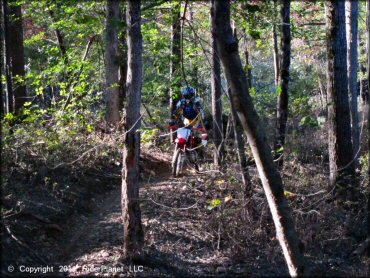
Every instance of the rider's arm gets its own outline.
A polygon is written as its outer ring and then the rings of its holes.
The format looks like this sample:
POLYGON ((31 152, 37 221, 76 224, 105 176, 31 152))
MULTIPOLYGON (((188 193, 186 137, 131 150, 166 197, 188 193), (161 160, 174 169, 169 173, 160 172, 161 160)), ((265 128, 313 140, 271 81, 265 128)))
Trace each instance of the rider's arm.
POLYGON ((181 115, 181 100, 177 102, 175 110, 173 111, 173 115, 172 115, 177 121, 181 115))
POLYGON ((196 97, 195 100, 195 105, 197 109, 199 112, 200 114, 201 112, 202 121, 204 118, 204 111, 202 106, 200 102, 200 99, 196 97))

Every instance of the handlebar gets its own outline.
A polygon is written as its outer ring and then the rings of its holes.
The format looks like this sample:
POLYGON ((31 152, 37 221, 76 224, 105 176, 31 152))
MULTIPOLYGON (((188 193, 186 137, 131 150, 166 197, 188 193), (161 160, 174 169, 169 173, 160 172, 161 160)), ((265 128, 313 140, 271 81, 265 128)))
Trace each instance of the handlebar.
MULTIPOLYGON (((205 132, 207 131, 204 127, 198 128, 191 127, 192 130, 196 130, 198 131, 205 132)), ((177 125, 168 125, 167 128, 172 129, 177 129, 180 127, 177 125)), ((191 126, 187 127, 190 128, 190 127, 191 126)), ((185 128, 187 128, 186 126, 185 128)))

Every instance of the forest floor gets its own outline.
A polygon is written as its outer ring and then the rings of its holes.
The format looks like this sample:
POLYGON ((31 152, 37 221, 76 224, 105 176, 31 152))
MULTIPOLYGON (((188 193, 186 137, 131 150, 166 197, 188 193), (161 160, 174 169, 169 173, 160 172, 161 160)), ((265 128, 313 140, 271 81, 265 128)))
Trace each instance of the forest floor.
MULTIPOLYGON (((238 165, 229 163, 227 174, 204 166, 200 174, 189 168, 181 177, 172 178, 170 168, 171 154, 162 151, 158 148, 143 149, 140 165, 142 169, 140 191, 142 218, 145 235, 145 246, 142 258, 129 262, 122 259, 123 230, 120 203, 121 190, 120 167, 114 167, 95 174, 93 179, 79 173, 75 176, 84 176, 84 185, 71 195, 76 195, 77 209, 54 221, 52 216, 46 217, 41 210, 23 213, 24 220, 17 213, 6 215, 5 225, 2 224, 3 246, 2 275, 13 276, 6 268, 11 264, 17 268, 23 266, 53 265, 53 275, 70 276, 143 276, 148 277, 159 276, 170 277, 237 276, 241 277, 262 276, 288 276, 287 268, 277 240, 266 200, 255 168, 250 168, 254 186, 254 195, 248 200, 244 199, 242 186, 238 178, 238 165), (41 227, 27 229, 27 223, 33 226, 35 222, 44 222, 41 227), (86 193, 86 187, 92 192, 86 193)), ((330 196, 323 192, 320 182, 323 175, 318 174, 305 182, 316 183, 316 187, 305 187, 303 175, 309 176, 319 171, 320 166, 313 169, 307 166, 297 169, 293 166, 284 175, 287 192, 301 238, 306 247, 307 268, 312 276, 366 276, 368 261, 361 250, 366 232, 366 210, 352 212, 347 208, 343 209, 335 204, 330 196), (298 180, 302 183, 298 193, 294 186, 298 180)), ((59 171, 53 175, 66 176, 65 172, 59 171)), ((12 274, 23 274, 17 271, 12 274)))
POLYGON ((142 219, 146 236, 146 245, 143 258, 138 261, 128 263, 121 260, 123 236, 120 201, 121 193, 120 184, 95 200, 95 204, 90 212, 79 215, 66 225, 70 227, 59 247, 55 261, 67 268, 69 276, 88 275, 98 275, 107 276, 112 274, 126 276, 138 275, 151 277, 156 276, 212 276, 216 274, 222 275, 251 275, 250 266, 245 263, 235 263, 221 251, 217 248, 213 235, 207 232, 204 228, 207 213, 202 212, 201 197, 205 193, 201 185, 209 177, 204 173, 196 174, 194 170, 189 167, 187 173, 177 178, 172 177, 170 165, 171 155, 164 153, 152 151, 143 155, 142 168, 147 169, 142 176, 143 180, 141 184, 140 195, 141 199, 142 219))

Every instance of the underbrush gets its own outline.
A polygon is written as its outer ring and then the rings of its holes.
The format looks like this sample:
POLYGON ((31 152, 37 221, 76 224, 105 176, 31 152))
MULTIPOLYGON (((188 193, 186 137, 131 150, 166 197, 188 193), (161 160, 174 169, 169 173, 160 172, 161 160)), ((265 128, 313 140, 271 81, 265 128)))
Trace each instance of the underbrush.
POLYGON ((75 213, 90 211, 91 207, 91 198, 110 189, 120 185, 121 157, 121 136, 114 134, 107 135, 89 130, 75 121, 59 124, 41 121, 27 124, 9 123, 6 119, 2 124, 2 153, 1 176, 2 203, 1 207, 2 219, 2 250, 13 250, 2 257, 2 268, 15 263, 21 265, 54 264, 48 260, 52 257, 53 244, 62 234, 64 226, 75 213))
MULTIPOLYGON (((288 137, 284 167, 281 172, 284 183, 284 194, 288 200, 300 239, 304 245, 307 267, 312 275, 365 276, 369 262, 366 257, 367 215, 366 205, 368 200, 367 176, 360 169, 358 179, 358 195, 356 200, 343 202, 338 201, 334 198, 333 189, 329 184, 329 173, 328 158, 326 142, 327 134, 318 128, 305 127, 288 137)), ((216 250, 222 250, 235 260, 246 261, 257 268, 263 268, 266 275, 288 275, 284 272, 285 264, 280 246, 275 235, 275 229, 270 212, 255 165, 249 166, 249 171, 252 178, 253 195, 247 199, 244 195, 245 189, 242 185, 240 174, 239 164, 227 161, 227 171, 209 183, 205 183, 210 212, 204 227, 213 237, 213 243, 216 250)))

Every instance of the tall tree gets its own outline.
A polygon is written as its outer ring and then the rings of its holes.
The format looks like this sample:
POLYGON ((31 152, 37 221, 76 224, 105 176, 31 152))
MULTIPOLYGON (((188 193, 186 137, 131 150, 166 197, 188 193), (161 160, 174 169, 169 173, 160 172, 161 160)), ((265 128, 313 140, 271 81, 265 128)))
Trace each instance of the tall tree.
POLYGON ((10 33, 10 29, 8 5, 8 1, 7 0, 3 0, 2 2, 2 6, 4 18, 4 29, 5 51, 5 62, 6 84, 7 91, 6 96, 6 113, 10 113, 14 112, 14 107, 13 88, 11 72, 11 58, 10 33))
MULTIPOLYGON (((0 52, 1 54, 5 53, 4 48, 4 26, 3 17, 4 19, 3 10, 3 0, 0 0, 0 52)), ((3 90, 3 85, 1 81, 0 83, 0 102, 1 100, 0 107, 0 117, 1 119, 4 115, 6 110, 6 98, 5 90, 3 90)), ((1 58, 0 69, 1 73, 5 72, 4 59, 4 55, 1 55, 0 60, 1 58)))
POLYGON ((280 68, 279 53, 278 44, 277 27, 276 29, 277 21, 277 0, 274 0, 273 12, 274 14, 273 30, 273 34, 274 58, 275 86, 277 87, 278 85, 280 68))
MULTIPOLYGON (((198 57, 198 52, 197 48, 198 42, 195 32, 194 31, 192 36, 193 46, 193 56, 191 60, 190 59, 191 64, 190 65, 192 70, 191 71, 191 78, 192 86, 198 89, 199 85, 198 75, 199 75, 198 57)), ((189 15, 190 13, 189 24, 195 25, 194 24, 194 7, 193 7, 195 3, 189 3, 189 15)))
POLYGON ((210 14, 211 12, 211 28, 212 64, 211 88, 212 102, 212 108, 213 130, 213 140, 215 145, 214 158, 214 164, 220 167, 222 162, 224 153, 223 146, 223 139, 222 110, 222 103, 221 96, 222 98, 221 75, 221 71, 220 60, 219 55, 217 49, 217 45, 215 37, 215 31, 216 33, 214 22, 212 18, 214 15, 214 0, 212 0, 210 14))
MULTIPOLYGON (((370 46, 370 0, 367 0, 366 5, 366 18, 367 40, 367 68, 368 88, 368 92, 370 96, 370 52, 369 54, 370 46)), ((368 232, 367 236, 369 241, 370 241, 370 191, 368 191, 368 202, 367 206, 368 214, 368 232)), ((370 106, 368 103, 368 112, 367 110, 368 116, 368 149, 370 149, 370 106)), ((368 188, 370 188, 370 156, 368 156, 368 188)), ((369 243, 367 250, 367 255, 369 259, 370 256, 370 245, 369 243)))
POLYGON ((245 150, 245 141, 242 135, 243 131, 236 111, 233 104, 231 92, 229 88, 228 93, 229 97, 231 101, 230 100, 231 110, 231 119, 233 123, 234 137, 236 142, 238 154, 239 165, 241 169, 242 179, 242 180, 244 187, 244 195, 246 198, 250 197, 252 193, 252 189, 251 185, 252 185, 248 169, 247 160, 247 156, 245 150))
MULTIPOLYGON (((277 113, 276 122, 276 136, 274 145, 276 154, 280 154, 280 149, 284 146, 285 142, 286 129, 288 116, 288 106, 289 96, 288 92, 289 78, 289 72, 291 56, 291 39, 290 16, 290 0, 282 0, 281 11, 281 60, 279 76, 278 95, 277 113)), ((281 158, 278 163, 281 166, 284 160, 281 158)))
POLYGON ((106 36, 105 59, 105 70, 106 90, 104 98, 106 105, 106 113, 105 117, 108 124, 112 126, 117 126, 120 120, 120 116, 119 112, 120 104, 119 82, 118 75, 119 70, 118 55, 118 34, 120 18, 120 1, 116 0, 107 0, 106 23, 106 36))
MULTIPOLYGON (((119 60, 119 111, 123 111, 123 106, 126 96, 126 88, 127 66, 127 49, 126 32, 127 28, 126 27, 126 9, 121 7, 120 12, 120 18, 122 25, 124 25, 120 32, 119 33, 118 52, 119 60)), ((126 3, 122 3, 123 6, 126 3)))
POLYGON ((9 30, 10 36, 9 45, 11 64, 11 73, 13 86, 14 108, 15 112, 19 111, 23 106, 26 101, 26 87, 24 84, 25 69, 24 52, 23 31, 21 6, 14 3, 9 5, 9 17, 10 15, 9 30))
POLYGON ((294 227, 294 222, 291 216, 289 207, 285 198, 281 177, 274 164, 269 145, 267 141, 263 126, 255 109, 250 95, 246 75, 242 66, 238 50, 238 44, 232 33, 230 22, 230 2, 226 0, 215 0, 214 21, 216 28, 216 34, 218 49, 226 77, 231 90, 233 104, 243 127, 252 151, 268 202, 277 233, 277 237, 282 248, 288 267, 290 275, 296 276, 304 273, 304 260, 299 239, 294 227))
POLYGON ((139 198, 139 169, 138 165, 140 154, 140 134, 138 130, 141 124, 140 118, 141 94, 143 73, 142 50, 141 17, 141 0, 128 0, 127 19, 128 43, 128 60, 127 85, 127 103, 124 129, 125 133, 124 139, 123 162, 122 193, 122 201, 121 199, 124 229, 124 252, 127 257, 134 256, 140 252, 144 242, 144 238, 141 220, 141 214, 139 198))
MULTIPOLYGON (((357 41, 358 37, 358 1, 352 1, 346 0, 345 6, 346 10, 346 22, 347 56, 348 82, 348 88, 350 99, 350 106, 352 130, 352 140, 353 148, 355 156, 355 161, 357 161, 357 157, 356 155, 358 151, 360 142, 358 122, 359 122, 358 115, 358 110, 357 95, 358 91, 357 84, 358 58, 358 45, 357 41)), ((354 163, 355 165, 358 163, 354 163)))
POLYGON ((348 188, 352 185, 347 178, 354 177, 353 152, 351 138, 350 116, 348 96, 347 57, 345 27, 345 5, 344 0, 338 1, 332 0, 326 2, 327 50, 327 90, 328 112, 329 134, 329 153, 330 175, 330 181, 332 184, 339 183, 348 188))
POLYGON ((252 87, 252 78, 253 80, 252 73, 252 67, 250 53, 248 48, 247 35, 246 33, 245 36, 245 56, 246 64, 247 74, 248 86, 250 90, 252 87))
MULTIPOLYGON (((174 1, 172 9, 172 15, 171 38, 171 48, 170 71, 170 83, 171 81, 170 88, 170 110, 171 116, 174 112, 176 107, 176 103, 179 97, 178 93, 181 87, 181 64, 180 66, 181 60, 181 30, 180 17, 181 19, 180 10, 180 1, 174 1)), ((174 135, 172 132, 170 138, 172 143, 174 135)))

